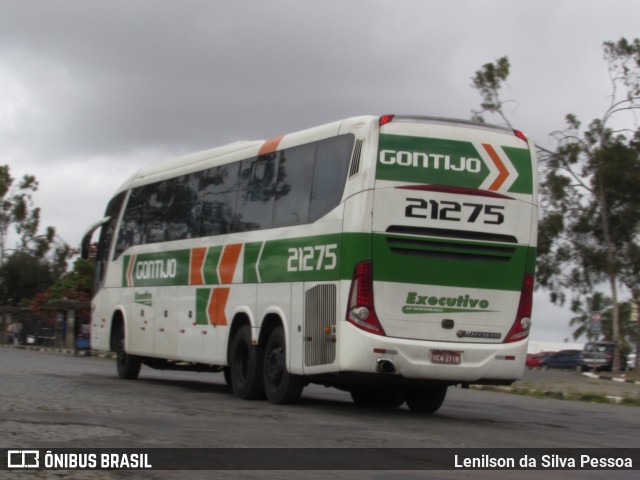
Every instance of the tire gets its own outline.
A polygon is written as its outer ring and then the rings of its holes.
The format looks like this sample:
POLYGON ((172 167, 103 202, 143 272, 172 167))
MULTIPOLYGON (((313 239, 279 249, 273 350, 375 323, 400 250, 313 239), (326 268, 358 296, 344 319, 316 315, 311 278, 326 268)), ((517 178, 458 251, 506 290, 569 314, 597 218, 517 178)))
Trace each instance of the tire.
POLYGON ((225 383, 228 387, 232 387, 231 378, 230 368, 228 367, 224 367, 223 372, 225 383))
POLYGON ((252 344, 251 339, 251 331, 249 325, 243 325, 235 334, 230 345, 230 381, 233 392, 236 397, 247 400, 264 398, 264 391, 262 379, 262 362, 258 347, 252 344))
POLYGON ((125 350, 125 331, 123 323, 119 323, 115 330, 114 334, 116 335, 116 362, 118 375, 119 379, 134 380, 138 378, 142 362, 142 359, 138 356, 127 354, 125 350))
POLYGON ((401 388, 389 387, 362 387, 353 389, 350 393, 353 400, 357 405, 365 407, 386 407, 395 408, 400 406, 404 403, 405 399, 403 390, 401 388))
POLYGON ((405 388, 404 393, 407 404, 411 411, 425 413, 435 413, 442 405, 446 396, 448 386, 439 386, 437 387, 433 387, 421 389, 417 388, 405 388))
POLYGON ((286 364, 286 347, 283 327, 278 327, 271 334, 266 345, 264 357, 264 368, 263 372, 264 388, 267 397, 273 404, 288 404, 298 402, 305 384, 303 377, 291 374, 287 371, 286 364))

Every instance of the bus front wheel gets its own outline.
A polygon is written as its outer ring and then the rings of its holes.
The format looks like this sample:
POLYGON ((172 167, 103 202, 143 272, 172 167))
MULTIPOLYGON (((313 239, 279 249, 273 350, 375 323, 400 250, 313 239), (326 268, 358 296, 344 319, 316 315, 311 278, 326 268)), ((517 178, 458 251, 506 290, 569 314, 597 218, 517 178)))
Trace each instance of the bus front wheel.
POLYGON ((232 340, 230 347, 230 381, 233 392, 236 397, 247 400, 252 399, 264 398, 264 391, 262 379, 262 360, 257 346, 252 344, 250 325, 245 324, 237 331, 232 340))
POLYGON ((288 372, 286 366, 286 352, 284 331, 282 327, 277 327, 271 334, 267 342, 264 359, 264 368, 263 375, 265 392, 269 400, 275 404, 283 404, 294 403, 299 400, 303 389, 305 385, 304 378, 300 376, 294 375, 288 372))
POLYGON ((123 323, 119 323, 115 330, 116 340, 116 360, 118 376, 121 379, 128 379, 133 380, 137 379, 140 371, 142 361, 140 357, 126 353, 125 346, 125 331, 123 323))

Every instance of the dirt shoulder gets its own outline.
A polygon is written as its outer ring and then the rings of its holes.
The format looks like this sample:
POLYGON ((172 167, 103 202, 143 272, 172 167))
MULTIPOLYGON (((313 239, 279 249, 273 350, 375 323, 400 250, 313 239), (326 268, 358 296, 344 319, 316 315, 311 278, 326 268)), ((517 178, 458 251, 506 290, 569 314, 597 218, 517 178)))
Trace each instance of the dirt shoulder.
POLYGON ((640 372, 631 371, 620 374, 614 374, 605 372, 596 374, 569 370, 531 370, 527 369, 522 379, 509 387, 495 389, 511 393, 561 399, 640 406, 640 372))

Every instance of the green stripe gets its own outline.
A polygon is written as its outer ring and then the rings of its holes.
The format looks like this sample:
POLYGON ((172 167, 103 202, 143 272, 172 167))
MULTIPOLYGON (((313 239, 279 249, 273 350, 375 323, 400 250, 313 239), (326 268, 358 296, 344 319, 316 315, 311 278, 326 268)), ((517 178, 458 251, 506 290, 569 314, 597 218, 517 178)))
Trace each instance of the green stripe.
MULTIPOLYGON (((471 142, 411 136, 380 134, 376 174, 376 178, 382 180, 457 186, 469 188, 479 188, 491 172, 474 146, 471 142)), ((518 173, 518 177, 510 188, 508 192, 527 194, 533 193, 532 163, 531 153, 528 148, 502 147, 495 145, 496 148, 501 148, 509 159, 518 173)))
POLYGON ((340 278, 344 280, 349 280, 353 278, 354 268, 360 262, 372 259, 372 235, 368 233, 345 233, 343 236, 343 246, 340 278))
POLYGON ((398 236, 381 234, 373 235, 374 267, 374 280, 380 281, 432 285, 517 291, 521 289, 524 272, 531 272, 535 261, 535 249, 531 247, 491 243, 469 242, 432 239, 433 244, 421 237, 403 237, 408 240, 414 239, 417 244, 405 243, 390 243, 388 239, 394 239, 398 236))
POLYGON ((207 325, 209 322, 207 316, 207 308, 212 289, 208 288, 197 288, 196 291, 196 324, 201 325, 207 325))
MULTIPOLYGON (((189 270, 190 250, 173 251, 139 254, 135 256, 135 263, 132 270, 132 276, 133 286, 137 287, 148 286, 166 286, 187 285, 189 278, 189 270)), ((131 256, 125 255, 123 259, 123 286, 127 286, 127 271, 131 260, 131 256)))
POLYGON ((255 267, 258 261, 258 259, 263 242, 255 242, 251 243, 244 244, 244 271, 243 273, 244 283, 258 283, 258 275, 255 267))
POLYGON ((377 179, 431 184, 450 185, 472 188, 478 188, 491 172, 481 159, 480 155, 471 142, 398 135, 380 134, 379 151, 376 174, 377 179), (409 152, 423 155, 417 165, 403 165, 407 159, 396 155, 386 155, 386 161, 394 164, 386 164, 381 158, 386 150, 396 152, 409 152), (475 159, 474 166, 479 166, 479 171, 471 172, 461 167, 467 164, 468 159, 475 159), (427 166, 423 166, 426 160, 427 166))
POLYGON ((204 284, 218 284, 220 283, 217 272, 217 268, 218 264, 222 251, 222 246, 209 247, 205 260, 203 269, 204 275, 204 284))
MULTIPOLYGON (((244 265, 238 265, 243 271, 244 283, 297 282, 351 280, 356 263, 373 259, 375 281, 379 281, 518 291, 521 287, 523 273, 533 273, 535 266, 535 247, 485 242, 474 242, 385 234, 346 233, 244 244, 244 265)), ((168 252, 140 254, 136 256, 132 275, 135 287, 189 285, 190 250, 177 250, 168 252)), ((207 285, 218 285, 217 267, 223 246, 216 246, 209 249, 204 265, 204 280, 207 285)), ((122 285, 127 286, 126 271, 132 256, 124 255, 122 285)), ((198 289, 198 300, 206 307, 209 289, 198 289)))
MULTIPOLYGON (((340 280, 340 254, 342 234, 331 234, 312 237, 307 237, 266 242, 263 250, 258 269, 261 282, 332 281, 340 280)), ((245 265, 245 269, 251 267, 251 265, 245 265)))
POLYGON ((511 192, 531 195, 533 192, 533 175, 532 160, 530 152, 528 149, 515 148, 511 147, 502 147, 504 152, 508 156, 518 173, 518 177, 509 190, 511 192))

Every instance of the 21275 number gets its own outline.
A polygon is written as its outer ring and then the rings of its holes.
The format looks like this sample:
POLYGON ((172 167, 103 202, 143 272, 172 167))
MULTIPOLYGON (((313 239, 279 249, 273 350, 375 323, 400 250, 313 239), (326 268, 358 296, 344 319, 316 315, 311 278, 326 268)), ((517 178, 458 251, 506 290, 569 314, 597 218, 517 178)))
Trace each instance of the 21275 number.
POLYGON ((336 268, 337 264, 337 244, 329 244, 327 245, 307 246, 288 249, 287 270, 289 272, 332 270, 336 268))
POLYGON ((405 216, 415 218, 439 220, 459 222, 462 221, 473 223, 480 221, 485 224, 501 225, 504 221, 504 211, 505 207, 497 205, 469 203, 461 203, 453 201, 444 201, 428 200, 416 198, 407 198, 407 204, 405 210, 405 216))

